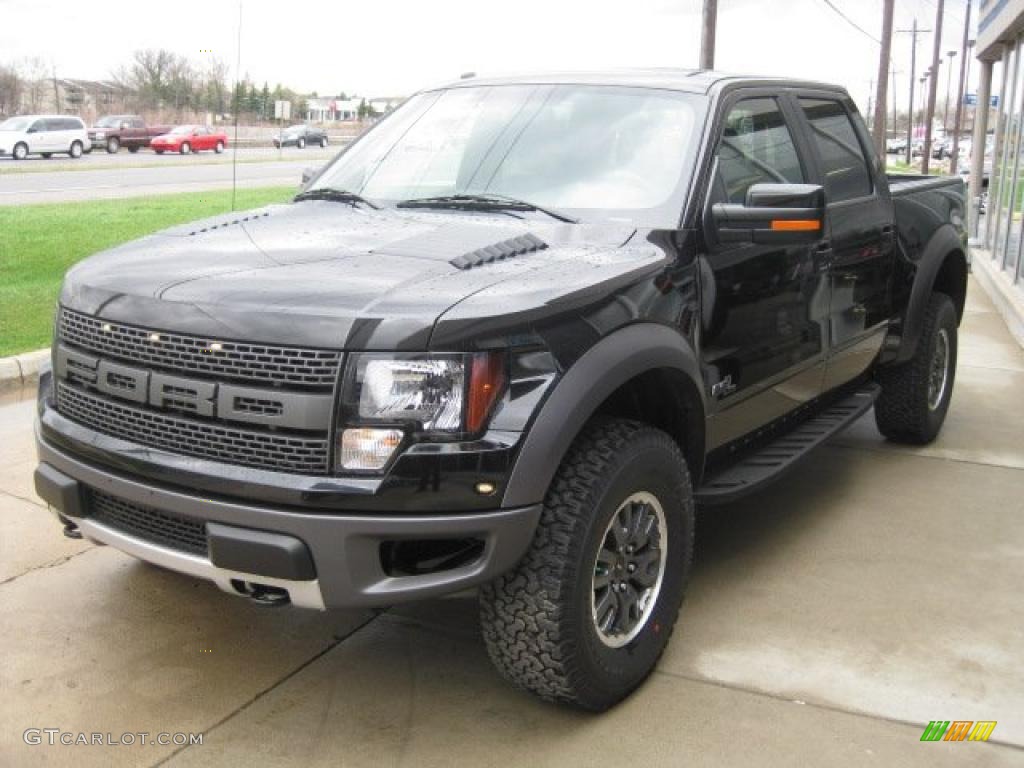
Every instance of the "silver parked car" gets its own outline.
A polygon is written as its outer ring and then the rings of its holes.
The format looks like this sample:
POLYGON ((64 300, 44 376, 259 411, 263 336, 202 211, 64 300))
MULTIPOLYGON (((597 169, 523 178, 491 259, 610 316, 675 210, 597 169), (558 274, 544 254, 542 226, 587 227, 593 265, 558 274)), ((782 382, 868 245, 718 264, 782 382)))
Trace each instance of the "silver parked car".
POLYGON ((29 115, 12 117, 0 124, 0 156, 10 156, 17 160, 25 159, 29 154, 38 154, 47 159, 54 154, 65 153, 74 158, 79 158, 91 145, 85 125, 79 117, 64 115, 29 115))

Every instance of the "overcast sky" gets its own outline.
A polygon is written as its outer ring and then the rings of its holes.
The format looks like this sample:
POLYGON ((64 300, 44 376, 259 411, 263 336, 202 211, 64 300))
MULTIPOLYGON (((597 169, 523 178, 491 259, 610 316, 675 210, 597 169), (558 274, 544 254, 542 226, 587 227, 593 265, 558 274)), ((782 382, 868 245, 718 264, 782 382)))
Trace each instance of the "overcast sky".
MULTIPOLYGON (((348 0, 242 0, 242 70, 258 82, 267 81, 326 95, 343 91, 370 96, 402 95, 468 71, 487 73, 541 69, 576 69, 643 66, 697 66, 701 0, 379 0, 352 2, 348 0)), ((198 65, 211 55, 236 64, 239 0, 119 2, 102 7, 82 0, 0 0, 0 61, 11 62, 29 56, 43 56, 62 77, 102 79, 127 61, 133 49, 165 47, 190 56, 198 65)), ((877 71, 878 45, 845 21, 822 0, 720 0, 716 68, 728 71, 813 78, 845 84, 865 111, 870 83, 877 71)), ((831 0, 835 6, 877 39, 880 34, 882 0, 831 0)), ((935 0, 896 0, 896 27, 909 27, 916 15, 922 28, 934 28, 935 0)), ((942 50, 959 49, 966 0, 947 0, 947 15, 942 50)), ((896 96, 901 106, 906 103, 910 52, 909 35, 896 36, 893 65, 899 71, 896 96)), ((924 35, 918 47, 919 72, 931 61, 932 36, 924 35)), ((939 85, 942 94, 946 86, 945 63, 939 85)))

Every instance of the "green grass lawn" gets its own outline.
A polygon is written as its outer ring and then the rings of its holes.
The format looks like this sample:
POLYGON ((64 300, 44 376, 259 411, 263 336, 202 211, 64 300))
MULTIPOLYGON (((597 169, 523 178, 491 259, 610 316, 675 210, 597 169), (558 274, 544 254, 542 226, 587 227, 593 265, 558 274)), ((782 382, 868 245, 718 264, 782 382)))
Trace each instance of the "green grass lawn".
MULTIPOLYGON (((72 203, 0 207, 0 357, 45 347, 50 344, 54 306, 65 271, 81 259, 99 251, 173 225, 231 211, 231 190, 72 203)), ((297 191, 292 186, 237 190, 236 209, 243 210, 286 200, 297 191)))

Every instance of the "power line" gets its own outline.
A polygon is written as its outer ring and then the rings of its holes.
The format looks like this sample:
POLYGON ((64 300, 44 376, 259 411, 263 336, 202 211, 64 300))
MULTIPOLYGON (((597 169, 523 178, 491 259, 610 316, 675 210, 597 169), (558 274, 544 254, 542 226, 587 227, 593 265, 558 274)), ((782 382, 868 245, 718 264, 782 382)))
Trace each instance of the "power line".
POLYGON ((822 0, 825 4, 849 24, 877 44, 881 45, 881 41, 855 22, 851 19, 830 0, 822 0))

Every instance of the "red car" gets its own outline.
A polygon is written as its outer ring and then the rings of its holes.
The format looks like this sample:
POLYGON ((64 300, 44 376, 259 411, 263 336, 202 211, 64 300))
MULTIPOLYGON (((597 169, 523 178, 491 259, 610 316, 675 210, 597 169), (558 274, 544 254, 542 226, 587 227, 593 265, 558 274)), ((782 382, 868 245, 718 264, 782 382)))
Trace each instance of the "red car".
POLYGON ((225 133, 216 131, 208 126, 190 125, 175 126, 170 132, 151 139, 150 146, 158 155, 166 151, 187 154, 204 150, 212 150, 219 154, 226 148, 228 139, 225 133))

